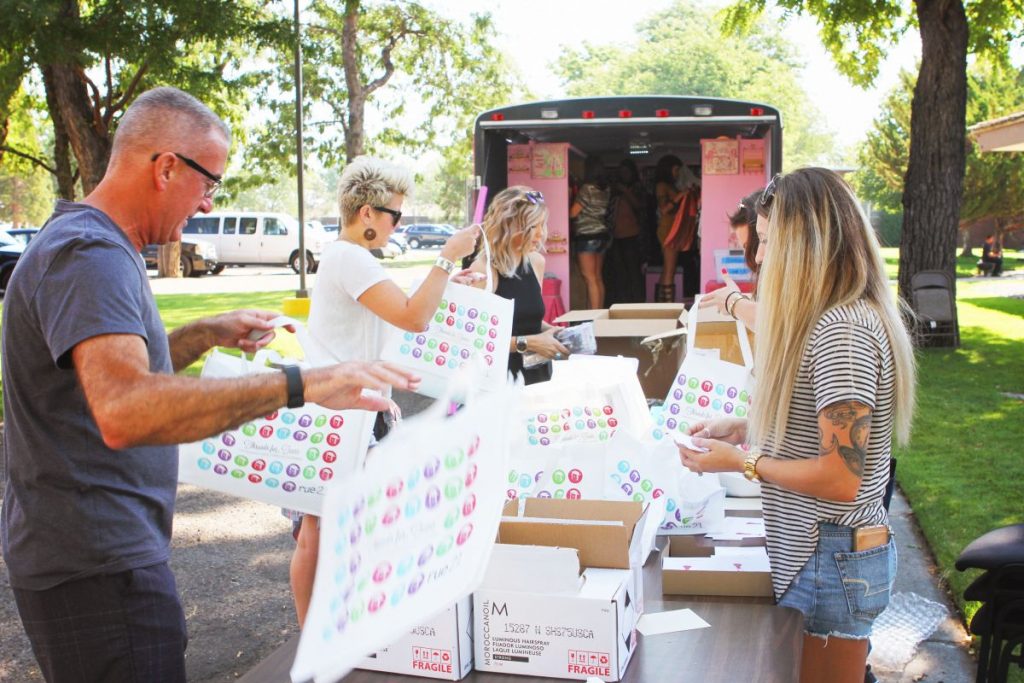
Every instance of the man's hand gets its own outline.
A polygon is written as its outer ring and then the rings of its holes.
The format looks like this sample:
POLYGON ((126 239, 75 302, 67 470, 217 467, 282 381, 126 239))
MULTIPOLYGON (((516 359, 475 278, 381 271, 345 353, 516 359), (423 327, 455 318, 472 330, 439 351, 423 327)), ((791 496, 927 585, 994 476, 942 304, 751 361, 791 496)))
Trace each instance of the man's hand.
POLYGON ((382 395, 363 393, 364 389, 382 392, 391 386, 408 391, 415 391, 420 383, 420 377, 410 371, 390 363, 378 362, 371 363, 353 361, 304 371, 305 400, 328 408, 337 410, 357 408, 377 412, 390 410, 393 404, 391 400, 382 395))
MULTIPOLYGON (((209 318, 204 321, 209 337, 209 347, 217 346, 238 348, 247 353, 253 353, 269 344, 275 338, 274 327, 270 322, 282 314, 266 310, 250 309, 240 309, 209 318)), ((294 332, 293 326, 285 326, 289 331, 294 332)))

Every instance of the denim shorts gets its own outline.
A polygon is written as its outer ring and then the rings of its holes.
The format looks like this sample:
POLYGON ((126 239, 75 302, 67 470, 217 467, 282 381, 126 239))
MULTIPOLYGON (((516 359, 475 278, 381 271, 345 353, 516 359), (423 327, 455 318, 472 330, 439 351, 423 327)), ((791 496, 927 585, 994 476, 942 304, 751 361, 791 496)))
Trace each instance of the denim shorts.
POLYGON ((852 552, 853 528, 823 523, 819 527, 819 542, 814 553, 797 575, 779 602, 780 606, 795 608, 805 615, 804 632, 810 635, 826 638, 830 636, 851 639, 866 639, 870 634, 874 620, 887 607, 897 567, 897 553, 891 531, 888 544, 860 552, 852 552))
POLYGON ((607 251, 611 244, 612 240, 610 234, 599 234, 597 235, 582 235, 573 238, 573 245, 577 253, 594 253, 601 254, 607 251))

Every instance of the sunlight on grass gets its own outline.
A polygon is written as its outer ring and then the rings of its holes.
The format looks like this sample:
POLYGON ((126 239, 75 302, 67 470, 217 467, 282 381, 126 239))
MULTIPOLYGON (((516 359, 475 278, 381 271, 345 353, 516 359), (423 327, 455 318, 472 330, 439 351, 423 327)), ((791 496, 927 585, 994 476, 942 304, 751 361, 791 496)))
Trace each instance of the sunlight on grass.
MULTIPOLYGON (((977 275, 976 263, 981 258, 981 248, 975 249, 973 257, 961 257, 958 247, 956 274, 957 278, 963 278, 977 275)), ((882 247, 881 251, 886 264, 886 273, 890 280, 898 277, 899 253, 899 247, 882 247)), ((1004 271, 1008 272, 1024 267, 1024 251, 1004 250, 1004 271)))
POLYGON ((957 300, 963 348, 957 350, 927 349, 919 351, 918 407, 911 446, 898 450, 899 465, 897 479, 908 499, 958 603, 968 621, 980 605, 962 602, 963 591, 979 572, 958 573, 953 567, 956 557, 971 540, 994 528, 1024 521, 1024 479, 1006 474, 1019 472, 1021 445, 1024 440, 1024 401, 1003 394, 1024 394, 1024 300, 1006 297, 962 298, 957 300))

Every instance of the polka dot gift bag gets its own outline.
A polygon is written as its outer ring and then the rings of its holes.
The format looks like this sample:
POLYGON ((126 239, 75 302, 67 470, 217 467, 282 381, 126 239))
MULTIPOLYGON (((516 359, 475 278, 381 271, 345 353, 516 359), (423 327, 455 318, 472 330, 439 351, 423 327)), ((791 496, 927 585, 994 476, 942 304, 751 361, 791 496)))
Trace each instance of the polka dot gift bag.
MULTIPOLYGON (((281 408, 238 427, 197 442, 182 445, 179 450, 179 481, 305 513, 319 514, 325 489, 337 478, 344 478, 361 467, 366 456, 374 414, 363 410, 333 411, 309 402, 295 409, 281 408)), ((283 361, 275 351, 263 349, 250 360, 225 353, 216 349, 207 357, 201 376, 207 378, 230 378, 265 372, 277 372, 283 361)), ((293 325, 300 345, 306 351, 311 342, 302 323, 281 316, 273 321, 276 326, 293 325)))
POLYGON ((380 649, 474 590, 482 581, 500 522, 518 387, 507 385, 494 392, 469 396, 464 408, 450 417, 445 416, 446 401, 438 401, 430 410, 407 419, 381 442, 362 471, 334 485, 328 493, 321 518, 319 559, 310 610, 303 629, 291 674, 292 680, 338 681, 369 653, 380 649))
MULTIPOLYGON (((486 290, 449 282, 426 330, 417 333, 394 330, 384 346, 381 358, 416 372, 423 379, 417 393, 437 398, 448 393, 448 387, 457 370, 470 362, 481 362, 486 371, 481 376, 479 390, 495 390, 506 384, 514 302, 492 293, 492 269, 487 267, 486 290)), ((487 240, 482 240, 489 265, 490 255, 487 240)))
POLYGON ((684 433, 691 424, 721 417, 747 417, 750 409, 753 384, 752 374, 753 358, 745 326, 739 321, 735 322, 744 365, 719 360, 717 350, 695 349, 698 326, 698 296, 688 312, 687 333, 687 352, 664 401, 663 408, 657 415, 653 433, 656 439, 670 437, 675 433, 684 433))

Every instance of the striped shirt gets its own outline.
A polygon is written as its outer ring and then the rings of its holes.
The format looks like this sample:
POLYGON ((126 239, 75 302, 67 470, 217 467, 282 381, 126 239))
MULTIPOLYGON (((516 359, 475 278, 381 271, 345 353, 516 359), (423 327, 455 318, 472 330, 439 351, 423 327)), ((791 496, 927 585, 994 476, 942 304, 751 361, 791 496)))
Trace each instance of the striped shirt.
POLYGON ((853 527, 888 523, 888 518, 882 502, 889 475, 895 394, 895 372, 891 347, 879 316, 871 306, 861 301, 831 309, 824 314, 812 331, 805 348, 794 389, 786 434, 778 446, 764 449, 766 455, 786 460, 819 458, 820 439, 817 415, 828 406, 841 402, 856 401, 873 408, 863 479, 854 502, 836 502, 797 493, 766 482, 762 486, 763 508, 775 598, 781 598, 795 576, 812 555, 818 541, 818 523, 824 522, 853 527))

